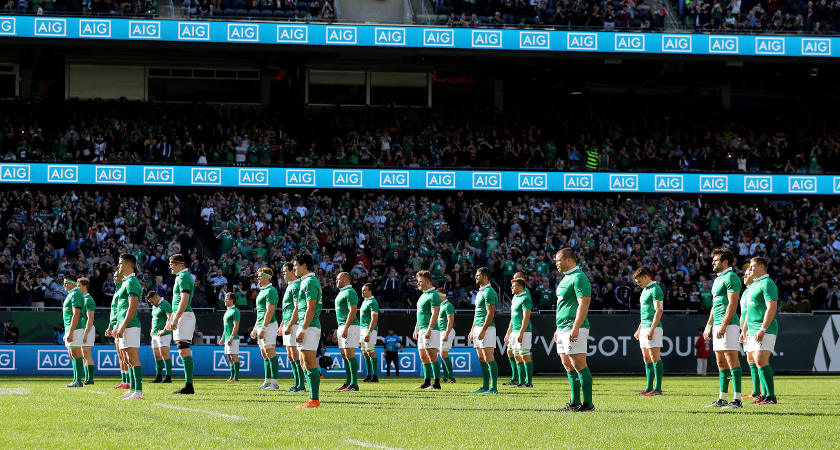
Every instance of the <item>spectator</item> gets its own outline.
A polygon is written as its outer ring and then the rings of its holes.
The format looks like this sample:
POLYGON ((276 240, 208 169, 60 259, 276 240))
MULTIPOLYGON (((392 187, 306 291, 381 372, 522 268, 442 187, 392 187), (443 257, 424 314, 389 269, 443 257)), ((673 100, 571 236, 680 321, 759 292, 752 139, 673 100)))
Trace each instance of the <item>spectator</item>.
POLYGON ((19 341, 19 329, 14 325, 14 321, 10 320, 5 324, 4 331, 4 338, 7 343, 12 344, 17 344, 19 341))
POLYGON ((395 329, 388 329, 387 334, 384 338, 385 352, 386 376, 390 376, 391 366, 393 364, 395 371, 395 375, 399 377, 399 358, 398 353, 402 352, 402 338, 395 334, 395 329))

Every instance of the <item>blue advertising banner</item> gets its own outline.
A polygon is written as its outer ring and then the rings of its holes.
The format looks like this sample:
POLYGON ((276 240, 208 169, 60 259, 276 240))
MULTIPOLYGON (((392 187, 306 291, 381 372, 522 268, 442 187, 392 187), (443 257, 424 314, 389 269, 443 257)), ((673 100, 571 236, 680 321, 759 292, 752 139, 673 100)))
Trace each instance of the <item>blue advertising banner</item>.
POLYGON ((767 56, 808 57, 840 57, 840 38, 817 36, 780 36, 644 33, 638 32, 597 32, 542 30, 452 28, 412 26, 343 25, 179 20, 22 16, 0 16, 0 37, 47 38, 101 40, 123 40, 291 45, 432 48, 562 52, 767 56))
MULTIPOLYGON (((71 360, 65 347, 60 345, 21 345, 0 345, 0 375, 70 375, 72 371, 71 360)), ((229 372, 229 364, 223 346, 192 346, 196 376, 227 376, 229 372)), ((481 372, 476 352, 474 348, 454 348, 449 352, 453 362, 453 370, 456 375, 469 376, 479 376, 481 372)), ((119 375, 119 364, 116 351, 112 345, 95 345, 92 351, 97 373, 101 375, 119 375)), ((258 347, 244 346, 240 347, 240 374, 244 376, 264 376, 262 360, 258 347)), ((416 348, 407 348, 399 354, 400 376, 421 376, 422 365, 416 348)), ((344 376, 344 363, 338 348, 328 348, 326 354, 332 358, 334 364, 325 371, 326 376, 344 376)), ((140 357, 145 375, 154 375, 155 364, 151 347, 143 345, 140 349, 140 357)), ((183 374, 183 362, 174 346, 171 351, 174 375, 183 374)), ((292 372, 285 352, 278 352, 281 376, 291 376, 292 372)), ((381 374, 385 371, 384 349, 376 348, 381 374)), ((360 364, 359 374, 366 375, 364 364, 360 364)), ((357 350, 357 357, 361 359, 362 355, 357 350)))
POLYGON ((805 194, 840 195, 840 175, 781 175, 674 173, 595 173, 446 170, 336 169, 312 168, 186 166, 61 164, 5 164, 0 164, 0 183, 85 185, 250 187, 433 190, 493 191, 688 193, 757 194, 805 194))

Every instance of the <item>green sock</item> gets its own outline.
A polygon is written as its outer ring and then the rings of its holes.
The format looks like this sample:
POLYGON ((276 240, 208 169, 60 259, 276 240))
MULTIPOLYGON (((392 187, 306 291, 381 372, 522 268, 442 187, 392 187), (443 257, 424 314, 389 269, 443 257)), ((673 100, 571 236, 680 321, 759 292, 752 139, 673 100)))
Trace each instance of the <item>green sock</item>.
POLYGON ((581 384, 576 372, 568 371, 567 376, 569 381, 571 393, 571 397, 570 404, 574 406, 581 404, 580 396, 580 392, 581 384))
POLYGON ((761 382, 763 386, 765 395, 769 397, 775 397, 774 382, 773 370, 770 365, 767 365, 758 369, 761 382))
POLYGON ((121 371, 121 382, 123 383, 127 383, 128 381, 127 372, 123 371, 121 371))
POLYGON ((488 363, 490 371, 490 390, 497 390, 498 372, 498 365, 495 360, 488 363))
POLYGON ((265 380, 269 380, 271 378, 270 375, 270 364, 268 359, 267 358, 263 358, 264 362, 264 376, 265 380))
POLYGON ((733 379, 733 383, 734 393, 741 393, 742 383, 742 370, 740 366, 730 370, 733 379))
POLYGON ((433 365, 430 363, 425 363, 423 364, 424 368, 424 375, 425 383, 430 383, 433 376, 433 365))
POLYGON ((592 389, 593 383, 591 373, 588 367, 587 367, 582 370, 577 372, 578 376, 580 380, 583 397, 584 402, 589 405, 593 405, 592 398, 592 389))
POLYGON ((533 361, 527 361, 526 364, 527 371, 526 372, 526 384, 531 385, 533 385, 533 361))
POLYGON ((344 364, 345 370, 345 380, 344 385, 346 386, 350 386, 351 384, 351 365, 349 359, 343 357, 344 364))
POLYGON ((71 362, 73 377, 72 382, 75 383, 79 382, 78 378, 77 367, 77 363, 75 358, 73 358, 72 360, 71 358, 71 362))
POLYGON ((309 391, 309 395, 310 399, 315 400, 319 400, 320 372, 318 368, 314 369, 308 369, 309 391))
POLYGON ((171 377, 172 373, 172 359, 171 357, 164 360, 164 363, 166 371, 166 375, 167 377, 171 377))
POLYGON ((523 384, 527 384, 527 372, 526 363, 524 362, 518 362, 517 364, 518 380, 518 384, 523 385, 523 384))
POLYGON ((192 356, 187 356, 183 358, 185 377, 185 382, 191 384, 193 383, 194 361, 192 356))
POLYGON ((645 363, 646 382, 646 386, 645 391, 649 391, 653 390, 654 376, 654 367, 653 363, 645 363))
POLYGON ((84 380, 85 382, 89 381, 89 366, 85 365, 83 368, 83 372, 84 380))
POLYGON ((657 360, 659 361, 654 362, 655 378, 656 381, 655 386, 655 390, 661 392, 662 388, 662 384, 664 371, 664 368, 662 360, 657 360))
POLYGON ((378 358, 373 356, 370 360, 371 373, 373 377, 377 377, 378 373, 378 358))
POLYGON ((306 382, 307 377, 301 365, 300 361, 295 361, 291 364, 293 364, 293 369, 297 374, 299 384, 296 385, 296 387, 301 388, 305 388, 306 382))
POLYGON ((162 360, 156 360, 155 363, 155 372, 158 377, 162 376, 163 368, 164 370, 164 361, 162 360))
POLYGON ((729 382, 727 375, 731 372, 728 370, 719 370, 719 378, 720 392, 726 393, 728 392, 729 382))
POLYGON ((519 378, 518 373, 518 365, 516 361, 515 357, 508 357, 512 373, 511 376, 510 383, 514 383, 518 382, 519 378))
POLYGON ((351 367, 350 375, 351 375, 350 381, 352 386, 358 387, 358 377, 359 361, 357 356, 355 356, 350 359, 351 367))
POLYGON ((371 362, 370 358, 366 355, 364 355, 365 367, 365 371, 367 379, 368 378, 372 377, 371 372, 371 362))
POLYGON ((90 365, 86 366, 88 368, 87 377, 87 381, 92 382, 94 381, 94 377, 95 367, 94 365, 90 365))
POLYGON ((439 382, 441 370, 441 364, 439 360, 435 360, 432 364, 433 368, 433 376, 434 380, 439 382))
POLYGON ((234 367, 233 378, 233 379, 238 381, 239 379, 239 372, 241 367, 241 363, 240 362, 236 362, 233 366, 234 367))
POLYGON ((444 366, 446 367, 447 377, 448 379, 453 380, 455 379, 453 369, 451 357, 447 356, 447 357, 443 359, 444 366))
POLYGON ((481 389, 485 390, 489 389, 490 373, 489 364, 485 362, 481 362, 480 365, 481 365, 482 375, 482 381, 483 383, 481 389))
POLYGON ((234 364, 231 363, 229 366, 229 380, 234 379, 234 373, 235 371, 234 364))
POLYGON ((84 370, 85 368, 83 358, 75 358, 74 362, 75 362, 74 368, 75 378, 78 383, 82 383, 85 379, 84 370))
POLYGON ((275 355, 274 357, 270 358, 269 362, 270 366, 270 372, 271 378, 272 380, 276 380, 278 379, 279 367, 279 361, 277 356, 275 355))
POLYGON ((134 368, 129 366, 128 370, 128 374, 127 372, 128 377, 129 389, 133 391, 134 390, 136 390, 135 377, 134 368))
POLYGON ((298 387, 300 383, 300 378, 299 374, 295 365, 295 361, 290 361, 289 365, 292 371, 293 379, 293 385, 294 387, 298 387))
POLYGON ((749 364, 750 371, 753 388, 753 395, 760 396, 763 391, 764 384, 760 379, 759 374, 759 370, 756 364, 749 364))
POLYGON ((135 390, 138 392, 142 392, 142 366, 135 366, 134 368, 135 386, 135 390))

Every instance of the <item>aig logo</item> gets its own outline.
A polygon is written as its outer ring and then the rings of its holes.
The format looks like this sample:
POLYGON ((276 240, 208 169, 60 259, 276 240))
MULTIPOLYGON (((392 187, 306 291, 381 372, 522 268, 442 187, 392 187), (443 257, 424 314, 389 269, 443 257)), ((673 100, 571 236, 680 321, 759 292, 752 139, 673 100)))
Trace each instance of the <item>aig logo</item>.
POLYGON ((526 31, 522 31, 519 35, 519 46, 523 49, 550 49, 550 35, 548 32, 526 31))
POLYGON ((79 24, 79 36, 86 38, 111 38, 111 20, 80 19, 79 24))
POLYGON ((65 350, 37 350, 37 371, 65 371, 72 370, 71 360, 68 354, 65 350))
POLYGON ((78 167, 73 165, 49 165, 47 168, 47 183, 78 183, 78 167))
POLYGON ((191 168, 191 185, 221 185, 221 168, 191 168))
POLYGON ((547 173, 520 173, 518 176, 518 188, 521 190, 548 190, 547 173))
POLYGON ((290 169, 286 171, 286 186, 315 186, 315 170, 299 169, 290 169))
POLYGON ((380 174, 380 183, 379 181, 380 188, 409 188, 409 175, 408 171, 381 171, 380 174))
POLYGON ((116 371, 120 370, 119 359, 115 350, 97 350, 97 370, 106 371, 116 371))
POLYGON ((375 38, 374 45, 399 46, 404 46, 406 43, 406 38, 405 29, 401 28, 396 28, 376 27, 374 30, 375 38))
POLYGON ((13 164, 2 164, 0 167, 0 182, 30 182, 31 170, 29 165, 13 164))
POLYGON ((15 352, 14 348, 9 350, 0 350, 0 371, 12 371, 16 370, 15 352))
POLYGON ((16 31, 16 18, 0 18, 0 35, 15 35, 16 31))
POLYGON ((785 52, 785 42, 784 38, 778 37, 755 37, 755 50, 756 54, 771 55, 783 55, 785 52))
POLYGON ((277 32, 276 41, 279 43, 308 43, 308 29, 306 26, 284 25, 277 25, 277 32))
POLYGON ((174 184, 174 168, 170 167, 144 167, 143 172, 143 184, 174 184))
POLYGON ((357 31, 356 27, 349 27, 327 26, 326 29, 326 44, 357 44, 357 31))
POLYGON ((333 173, 333 187, 356 187, 360 188, 363 187, 363 182, 362 171, 342 170, 335 170, 333 173))
POLYGON ((676 35, 669 35, 662 35, 662 51, 666 53, 688 53, 692 52, 692 40, 690 36, 676 35))
POLYGON ((801 42, 801 51, 802 55, 831 55, 831 43, 830 39, 820 38, 803 38, 801 42))
POLYGON ((564 174, 564 190, 581 191, 594 190, 593 176, 592 174, 564 174))
POLYGON ((454 30, 448 29, 423 29, 423 46, 432 47, 450 47, 454 46, 454 30))
POLYGON ((197 40, 202 41, 210 39, 210 24, 205 22, 178 22, 178 40, 197 40))
POLYGON ((615 51, 634 52, 645 52, 645 36, 637 34, 625 34, 617 33, 614 37, 614 45, 615 51))
POLYGON ((700 175, 700 184, 699 188, 701 192, 728 192, 728 177, 723 175, 700 175))
MULTIPOLYGON (((413 371, 417 370, 417 365, 416 361, 417 355, 416 353, 404 353, 399 356, 398 362, 401 370, 408 371, 413 371)), ((384 357, 382 360, 384 365, 384 357)), ((384 366, 381 370, 385 370, 384 366)))
POLYGON ((654 187, 655 191, 675 191, 680 192, 684 190, 683 179, 683 175, 655 175, 654 180, 654 187))
POLYGON ((161 35, 160 24, 154 21, 129 21, 129 26, 128 39, 160 39, 161 35))
POLYGON ((269 182, 269 176, 268 169, 246 169, 240 168, 238 174, 238 183, 242 186, 268 186, 269 182))
POLYGON ((467 353, 461 353, 457 354, 451 354, 451 356, 453 367, 453 372, 466 373, 470 372, 472 367, 471 354, 467 353))
POLYGON ((833 192, 836 193, 840 193, 840 177, 834 177, 833 180, 833 192))
POLYGON ((772 178, 768 176, 745 176, 744 181, 744 192, 772 192, 772 178))
POLYGON ((66 36, 66 19, 43 19, 35 18, 35 25, 34 36, 41 36, 62 37, 66 36))
POLYGON ((426 172, 426 188, 433 189, 450 189, 456 187, 455 182, 456 177, 455 172, 426 172))
POLYGON ((472 189, 502 189, 502 176, 500 172, 474 172, 472 175, 472 189))
POLYGON ((739 52, 739 38, 735 36, 709 36, 709 52, 713 53, 734 54, 739 52))
POLYGON ((95 182, 98 184, 122 184, 126 183, 126 167, 122 166, 110 167, 112 166, 97 166, 95 169, 95 182))
MULTIPOLYGON (((231 368, 227 357, 224 353, 224 351, 213 351, 213 371, 219 372, 223 371, 227 371, 231 368)), ((240 370, 247 372, 250 370, 249 359, 250 361, 250 352, 244 351, 239 353, 240 370)))
POLYGON ((579 33, 571 32, 567 34, 567 46, 568 50, 578 50, 593 51, 597 50, 597 34, 593 33, 579 33))
POLYGON ((788 178, 788 191, 791 193, 817 193, 817 181, 816 177, 796 176, 792 176, 788 178))
POLYGON ((610 177, 610 191, 638 191, 638 174, 621 175, 611 174, 610 177))
POLYGON ((499 30, 473 30, 471 44, 473 48, 502 48, 502 32, 499 30))
POLYGON ((254 24, 234 24, 232 23, 227 25, 227 40, 235 42, 255 42, 259 40, 259 26, 254 24))

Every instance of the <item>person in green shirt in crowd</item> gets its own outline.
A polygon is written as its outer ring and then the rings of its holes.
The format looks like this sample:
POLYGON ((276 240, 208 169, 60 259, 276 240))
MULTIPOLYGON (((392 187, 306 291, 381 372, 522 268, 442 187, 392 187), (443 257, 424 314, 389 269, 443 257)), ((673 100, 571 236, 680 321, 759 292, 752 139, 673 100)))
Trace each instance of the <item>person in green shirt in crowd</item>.
POLYGON ((361 330, 360 337, 362 349, 366 362, 367 375, 363 382, 369 382, 378 383, 378 359, 375 352, 378 334, 378 325, 379 307, 378 300, 374 298, 373 283, 365 283, 362 287, 362 296, 363 300, 360 310, 360 326, 361 330))
POLYGON ((94 361, 92 355, 92 348, 95 342, 96 334, 96 330, 94 324, 94 319, 96 307, 95 301, 89 293, 90 279, 83 277, 77 280, 78 286, 84 296, 85 302, 82 314, 83 314, 86 324, 84 328, 82 350, 83 350, 84 370, 84 385, 90 385, 94 384, 93 376, 95 367, 94 361))
POLYGON ((223 319, 223 335, 219 340, 218 345, 224 345, 224 352, 228 359, 230 371, 230 376, 227 382, 239 382, 239 372, 241 365, 239 361, 239 343, 240 339, 238 334, 241 318, 240 312, 235 305, 235 295, 231 293, 227 293, 224 298, 226 309, 223 319))
POLYGON ((451 301, 448 300, 445 289, 439 287, 437 291, 441 298, 441 308, 437 325, 437 330, 441 333, 440 337, 439 356, 441 360, 443 375, 442 382, 456 383, 454 375, 451 357, 449 357, 449 351, 453 345, 456 334, 454 329, 455 321, 455 308, 451 301))
POLYGON ((297 253, 293 260, 295 274, 301 281, 297 304, 298 328, 296 339, 298 343, 299 356, 306 375, 306 379, 309 395, 309 400, 295 407, 299 409, 320 408, 319 392, 320 384, 320 368, 316 352, 321 338, 321 330, 320 315, 322 307, 322 286, 313 272, 314 264, 312 256, 307 253, 297 253))
POLYGON ((506 339, 515 356, 515 361, 512 367, 516 365, 517 382, 516 387, 533 388, 533 363, 531 359, 532 335, 532 330, 530 318, 533 307, 533 301, 527 288, 527 284, 524 275, 513 279, 511 283, 511 291, 514 296, 511 303, 511 316, 509 325, 506 335, 506 339))
POLYGON ((147 294, 147 300, 152 306, 152 319, 150 336, 151 340, 151 347, 155 358, 156 370, 156 377, 151 383, 171 383, 172 367, 172 360, 170 352, 170 348, 172 340, 172 331, 164 329, 172 313, 172 308, 169 302, 160 297, 154 290, 150 290, 147 294), (166 377, 163 378, 164 367, 166 372, 166 377))
POLYGON ((633 279, 642 290, 640 297, 640 309, 641 321, 634 335, 635 339, 639 341, 645 365, 646 375, 646 388, 635 395, 661 395, 662 378, 664 371, 660 353, 663 341, 663 330, 661 320, 664 310, 663 304, 664 294, 660 285, 651 279, 650 272, 645 268, 637 268, 633 275, 633 279))
POLYGON ((338 346, 344 360, 346 376, 345 383, 335 390, 342 391, 358 391, 358 360, 354 350, 359 347, 360 329, 357 313, 359 303, 357 294, 351 283, 351 275, 346 272, 340 272, 336 278, 336 287, 340 290, 335 300, 336 317, 338 326, 336 330, 338 346))
POLYGON ((73 371, 73 379, 66 387, 83 387, 83 354, 82 349, 84 328, 86 320, 83 316, 82 312, 84 308, 84 296, 77 284, 77 276, 70 274, 64 275, 63 286, 68 293, 63 304, 63 323, 65 331, 64 340, 66 346, 71 360, 73 371))
POLYGON ((195 282, 193 276, 186 267, 185 257, 181 254, 174 254, 169 259, 170 272, 176 277, 173 286, 172 306, 173 312, 169 318, 165 329, 173 332, 173 339, 176 343, 183 362, 185 377, 185 383, 184 387, 172 393, 190 395, 195 393, 193 384, 194 362, 190 346, 191 346, 196 324, 195 316, 191 307, 191 301, 195 292, 195 282))
POLYGON ((137 313, 140 298, 142 294, 142 286, 135 275, 136 265, 136 259, 132 254, 126 253, 119 257, 118 271, 122 274, 123 280, 117 292, 118 310, 117 327, 113 334, 120 339, 120 349, 127 361, 129 377, 129 390, 121 398, 128 400, 143 400, 142 385, 142 368, 139 356, 141 325, 137 313))
POLYGON ((497 387, 498 373, 498 366, 494 356, 496 344, 496 331, 494 319, 499 297, 490 284, 490 272, 488 268, 482 267, 476 271, 475 281, 478 286, 478 292, 476 296, 474 318, 468 340, 472 342, 477 351, 482 370, 483 385, 473 393, 494 394, 498 393, 497 387))
POLYGON ((750 288, 750 298, 746 305, 746 320, 747 331, 743 337, 745 342, 745 351, 752 354, 763 396, 753 401, 754 404, 777 404, 774 384, 773 371, 769 363, 770 356, 774 350, 779 328, 776 315, 778 304, 778 289, 775 283, 768 275, 768 264, 766 259, 762 257, 753 257, 750 261, 749 269, 754 280, 750 288))
POLYGON ((286 262, 283 266, 283 277, 287 284, 281 304, 282 318, 281 328, 277 331, 283 334, 283 344, 287 351, 287 359, 292 370, 294 383, 286 392, 306 392, 304 379, 305 375, 299 359, 298 348, 296 340, 295 340, 298 328, 297 323, 298 318, 296 305, 300 287, 300 281, 295 274, 293 262, 286 262))

